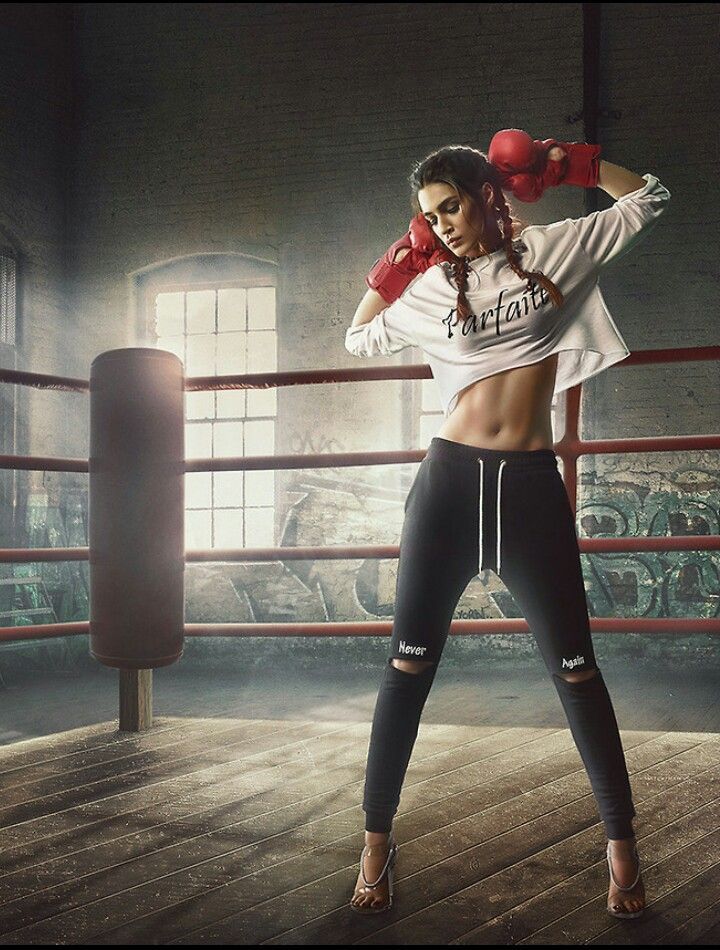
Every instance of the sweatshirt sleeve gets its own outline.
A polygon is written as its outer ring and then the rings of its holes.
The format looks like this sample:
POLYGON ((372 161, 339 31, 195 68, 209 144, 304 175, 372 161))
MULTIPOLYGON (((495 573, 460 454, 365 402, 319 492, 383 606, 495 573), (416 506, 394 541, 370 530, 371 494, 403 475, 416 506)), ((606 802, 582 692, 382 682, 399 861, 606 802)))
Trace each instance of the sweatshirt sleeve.
POLYGON ((410 332, 409 322, 413 315, 401 297, 375 315, 373 319, 361 325, 349 327, 346 332, 345 347, 352 354, 361 357, 388 356, 410 346, 417 345, 410 332))
POLYGON ((575 230, 582 248, 599 269, 621 257, 632 249, 651 232, 666 209, 670 198, 670 192, 651 174, 644 174, 645 185, 637 190, 622 196, 608 209, 591 213, 578 219, 569 219, 575 230))

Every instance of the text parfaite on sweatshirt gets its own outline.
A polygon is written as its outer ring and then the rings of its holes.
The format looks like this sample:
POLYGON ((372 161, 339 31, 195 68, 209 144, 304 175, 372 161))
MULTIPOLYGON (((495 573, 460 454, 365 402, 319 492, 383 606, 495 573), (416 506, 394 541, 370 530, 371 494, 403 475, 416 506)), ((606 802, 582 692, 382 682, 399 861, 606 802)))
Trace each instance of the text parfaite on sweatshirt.
POLYGON ((523 270, 541 270, 564 294, 564 306, 556 309, 544 288, 533 282, 532 289, 508 266, 504 248, 470 262, 466 295, 472 315, 458 323, 456 309, 458 289, 449 263, 436 264, 413 279, 401 296, 367 323, 347 329, 345 343, 347 351, 361 357, 389 355, 412 345, 422 348, 437 384, 445 418, 453 411, 459 393, 471 383, 507 369, 537 362, 552 354, 559 353, 554 393, 561 392, 604 370, 628 356, 630 351, 612 319, 597 283, 602 269, 628 252, 649 234, 669 204, 670 192, 651 174, 644 174, 645 186, 616 200, 611 207, 579 218, 526 227, 514 241, 523 270))

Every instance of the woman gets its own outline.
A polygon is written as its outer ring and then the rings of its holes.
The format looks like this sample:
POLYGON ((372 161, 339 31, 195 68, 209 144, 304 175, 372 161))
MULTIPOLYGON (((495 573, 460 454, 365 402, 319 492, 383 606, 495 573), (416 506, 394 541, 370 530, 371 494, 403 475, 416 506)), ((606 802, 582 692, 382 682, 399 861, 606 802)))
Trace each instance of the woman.
POLYGON ((593 651, 574 517, 554 454, 550 412, 553 395, 607 368, 630 353, 607 310, 596 282, 600 270, 648 233, 667 204, 669 193, 652 175, 640 176, 599 159, 600 147, 579 143, 534 142, 516 129, 497 134, 488 154, 461 145, 439 149, 414 167, 410 180, 418 212, 406 236, 391 247, 366 278, 369 288, 346 334, 346 349, 358 356, 388 355, 413 344, 422 348, 438 386, 446 417, 419 468, 405 504, 390 655, 377 698, 369 746, 364 798, 365 842, 351 907, 359 913, 378 913, 391 907, 393 868, 398 850, 391 827, 424 706, 433 682, 455 608, 469 581, 487 568, 497 572, 526 617, 561 700, 605 825, 610 883, 607 910, 616 917, 637 917, 643 912, 645 897, 632 823, 635 812, 621 741, 612 705, 593 651), (548 184, 598 185, 617 200, 612 208, 580 218, 524 228, 519 236, 502 188, 535 201, 548 184))

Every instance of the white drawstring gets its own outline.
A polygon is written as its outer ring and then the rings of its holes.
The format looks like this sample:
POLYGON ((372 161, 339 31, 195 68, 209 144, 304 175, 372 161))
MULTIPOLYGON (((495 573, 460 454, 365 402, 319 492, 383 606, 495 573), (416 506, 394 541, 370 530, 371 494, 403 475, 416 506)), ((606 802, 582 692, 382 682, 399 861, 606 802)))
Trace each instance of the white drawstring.
MULTIPOLYGON (((497 495, 497 532, 496 571, 499 575, 501 566, 501 490, 503 469, 507 460, 501 460, 498 470, 497 495)), ((479 457, 480 471, 479 514, 479 574, 483 569, 483 499, 484 477, 484 460, 479 457)))
POLYGON ((484 480, 483 473, 483 460, 481 457, 478 461, 480 465, 480 481, 479 504, 479 574, 483 569, 482 565, 483 549, 483 532, 482 528, 483 510, 483 484, 484 480))
POLYGON ((499 467, 498 474, 497 505, 497 554, 496 558, 497 564, 497 573, 500 574, 501 562, 501 489, 503 468, 507 461, 502 460, 499 467))

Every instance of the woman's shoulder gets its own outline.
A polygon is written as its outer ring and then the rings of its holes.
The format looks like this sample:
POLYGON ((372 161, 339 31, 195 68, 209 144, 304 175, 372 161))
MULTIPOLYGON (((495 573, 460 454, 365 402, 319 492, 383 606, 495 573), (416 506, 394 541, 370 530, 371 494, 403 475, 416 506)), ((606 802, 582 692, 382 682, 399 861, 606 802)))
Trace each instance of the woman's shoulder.
POLYGON ((555 254, 559 250, 569 250, 577 241, 577 235, 569 218, 542 224, 536 224, 530 225, 523 229, 518 238, 535 261, 548 252, 555 254))

